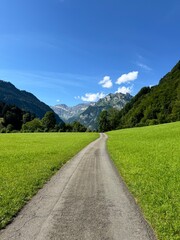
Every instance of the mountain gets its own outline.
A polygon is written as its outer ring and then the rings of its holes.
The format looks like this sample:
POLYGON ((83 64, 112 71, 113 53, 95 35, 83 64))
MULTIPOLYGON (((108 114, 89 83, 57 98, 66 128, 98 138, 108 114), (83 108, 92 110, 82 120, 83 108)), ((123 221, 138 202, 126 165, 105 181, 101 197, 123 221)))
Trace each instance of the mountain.
POLYGON ((180 121, 180 60, 172 70, 163 77, 159 82, 159 84, 153 87, 146 87, 142 88, 138 94, 130 101, 120 113, 119 118, 119 128, 129 127, 149 125, 176 121, 180 121))
POLYGON ((114 94, 110 94, 105 97, 101 99, 93 105, 91 105, 82 113, 75 119, 69 119, 69 121, 75 120, 78 121, 85 126, 91 129, 92 130, 97 130, 98 126, 97 119, 98 121, 98 117, 101 111, 111 109, 109 108, 114 108, 119 110, 121 109, 131 100, 132 96, 129 94, 116 93, 114 94))
POLYGON ((110 94, 103 98, 98 101, 94 106, 95 107, 101 107, 106 108, 107 106, 107 108, 111 107, 115 108, 119 110, 123 108, 127 102, 129 102, 132 97, 131 95, 127 93, 128 94, 116 93, 114 94, 110 93, 110 94))
POLYGON ((89 107, 89 106, 95 104, 93 103, 83 103, 72 107, 68 107, 68 106, 64 104, 60 104, 53 106, 50 107, 54 110, 54 111, 57 115, 58 114, 61 119, 63 119, 63 121, 68 122, 69 122, 69 119, 74 118, 76 118, 89 107))
MULTIPOLYGON (((28 92, 17 89, 14 85, 9 82, 8 82, 1 80, 0 81, 0 101, 10 105, 14 105, 25 111, 28 111, 35 114, 37 117, 42 118, 47 111, 52 111, 52 110, 49 106, 42 102, 32 94, 28 92)), ((63 121, 58 117, 60 116, 56 115, 56 118, 58 122, 59 122, 63 121)))

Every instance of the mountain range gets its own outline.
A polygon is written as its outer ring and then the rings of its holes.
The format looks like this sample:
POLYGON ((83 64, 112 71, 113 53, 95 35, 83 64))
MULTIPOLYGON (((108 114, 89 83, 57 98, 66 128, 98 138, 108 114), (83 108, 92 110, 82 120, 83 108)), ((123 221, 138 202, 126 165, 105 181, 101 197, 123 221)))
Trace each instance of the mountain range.
POLYGON ((114 123, 117 123, 108 130, 130 127, 135 127, 158 124, 176 121, 180 121, 180 61, 172 68, 173 69, 169 72, 160 80, 158 85, 151 87, 144 87, 133 97, 128 94, 125 95, 120 93, 110 94, 100 100, 92 105, 88 106, 85 110, 78 115, 72 117, 67 120, 70 122, 77 120, 84 125, 92 130, 97 130, 97 122, 99 114, 104 110, 108 110, 111 108, 120 109, 119 113, 112 117, 110 111, 108 118, 111 118, 111 123, 114 116, 114 123))
POLYGON ((62 119, 66 122, 73 123, 71 122, 77 121, 92 130, 97 130, 98 128, 98 122, 97 124, 98 117, 101 111, 111 109, 109 108, 114 108, 120 110, 131 100, 132 96, 129 94, 116 93, 114 94, 111 93, 98 101, 96 103, 80 104, 76 106, 72 107, 68 107, 67 105, 63 104, 57 105, 51 108, 59 115, 59 117, 62 119))
POLYGON ((69 119, 78 117, 81 113, 85 111, 90 105, 94 105, 96 103, 82 103, 75 106, 71 107, 70 107, 65 104, 60 104, 53 106, 50 107, 54 110, 55 113, 59 115, 62 120, 66 122, 69 122, 69 119))
MULTIPOLYGON (((31 93, 23 90, 23 91, 16 88, 12 83, 1 80, 0 81, 0 102, 2 102, 10 105, 14 105, 25 111, 28 111, 35 114, 36 116, 37 117, 42 118, 46 112, 51 111, 53 110, 49 107, 49 106, 42 102, 36 97, 31 93)), ((55 114, 56 116, 57 121, 60 122, 62 121, 57 114, 55 114)))
POLYGON ((0 102, 11 105, 14 105, 27 112, 34 113, 37 117, 42 118, 46 112, 54 110, 57 114, 56 115, 58 122, 62 122, 61 118, 68 123, 79 121, 79 122, 92 130, 97 130, 98 126, 97 123, 99 114, 104 110, 108 111, 113 108, 119 110, 118 114, 116 114, 116 125, 113 129, 156 124, 176 121, 180 121, 180 60, 169 73, 168 73, 160 80, 158 85, 151 87, 143 87, 136 96, 133 97, 129 94, 124 94, 120 93, 110 94, 101 99, 95 103, 83 103, 73 107, 69 107, 65 104, 57 105, 51 108, 29 92, 19 90, 12 83, 0 80, 0 102))

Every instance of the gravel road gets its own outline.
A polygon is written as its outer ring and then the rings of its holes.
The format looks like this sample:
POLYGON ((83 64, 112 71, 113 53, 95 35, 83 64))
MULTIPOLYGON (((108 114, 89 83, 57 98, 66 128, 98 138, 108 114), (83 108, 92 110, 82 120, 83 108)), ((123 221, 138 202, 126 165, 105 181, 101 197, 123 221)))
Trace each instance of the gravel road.
POLYGON ((0 231, 0 239, 5 240, 81 240, 152 240, 156 239, 151 229, 144 219, 138 207, 122 180, 119 176, 106 151, 106 142, 107 136, 101 133, 101 137, 89 145, 64 166, 38 193, 22 210, 10 225, 5 229, 0 231))

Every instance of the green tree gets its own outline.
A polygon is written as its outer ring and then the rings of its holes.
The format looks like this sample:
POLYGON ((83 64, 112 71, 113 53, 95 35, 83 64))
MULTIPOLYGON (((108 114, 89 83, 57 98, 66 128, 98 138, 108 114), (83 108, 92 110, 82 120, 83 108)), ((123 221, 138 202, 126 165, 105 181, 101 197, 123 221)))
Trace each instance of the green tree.
POLYGON ((13 125, 12 124, 8 124, 6 128, 6 132, 9 133, 13 131, 14 129, 13 125))
POLYGON ((108 117, 110 128, 110 130, 117 129, 117 128, 119 124, 120 111, 114 108, 110 108, 108 111, 108 117))
POLYGON ((76 121, 74 123, 73 121, 72 127, 72 131, 75 132, 84 132, 88 129, 80 123, 76 121))
POLYGON ((68 123, 66 125, 65 123, 64 131, 67 132, 72 132, 73 130, 72 124, 68 123))
POLYGON ((48 113, 47 111, 42 119, 42 124, 45 130, 45 131, 49 131, 54 129, 56 124, 56 119, 54 113, 52 111, 48 111, 48 113))
POLYGON ((26 112, 25 114, 24 112, 22 119, 24 125, 25 123, 30 121, 34 119, 35 118, 34 114, 29 113, 31 112, 26 112))
POLYGON ((104 132, 110 130, 110 123, 108 117, 108 111, 105 110, 101 112, 98 118, 98 128, 100 132, 104 132))
POLYGON ((4 114, 4 124, 7 128, 7 125, 11 124, 12 125, 14 129, 19 130, 21 129, 22 123, 22 110, 15 106, 11 106, 13 107, 6 108, 8 109, 4 114))
POLYGON ((26 122, 26 123, 22 125, 22 131, 25 132, 32 132, 43 131, 43 128, 41 120, 37 118, 33 119, 32 121, 26 122))

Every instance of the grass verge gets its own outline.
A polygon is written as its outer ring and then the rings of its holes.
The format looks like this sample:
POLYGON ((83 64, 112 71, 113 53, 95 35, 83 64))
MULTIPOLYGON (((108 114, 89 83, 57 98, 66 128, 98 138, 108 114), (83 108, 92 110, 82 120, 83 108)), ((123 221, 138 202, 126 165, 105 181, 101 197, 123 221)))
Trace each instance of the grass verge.
POLYGON ((110 155, 116 166, 127 184, 130 191, 134 196, 141 208, 146 218, 152 226, 160 240, 180 240, 180 122, 165 124, 161 125, 139 128, 119 130, 106 133, 108 136, 108 148, 110 155))
POLYGON ((96 133, 34 133, 32 134, 0 134, 0 229, 4 227, 17 213, 22 207, 43 185, 61 166, 87 145, 100 136, 96 133))

